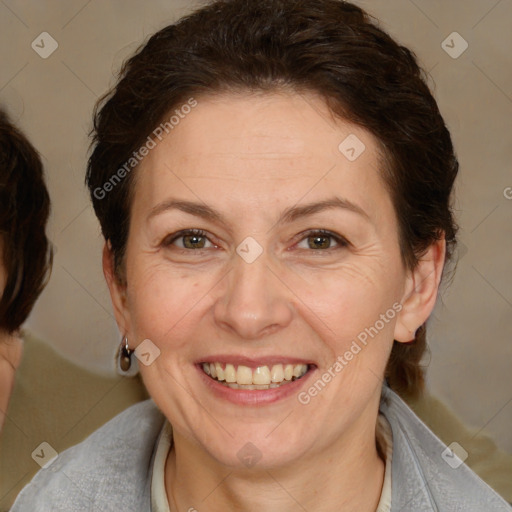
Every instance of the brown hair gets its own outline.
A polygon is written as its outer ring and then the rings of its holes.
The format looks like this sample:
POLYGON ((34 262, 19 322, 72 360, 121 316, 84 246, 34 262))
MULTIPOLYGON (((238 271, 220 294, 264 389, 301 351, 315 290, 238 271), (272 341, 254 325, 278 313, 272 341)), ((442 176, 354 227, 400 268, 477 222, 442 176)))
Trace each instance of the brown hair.
MULTIPOLYGON (((220 0, 212 3, 156 33, 122 67, 117 85, 98 103, 95 113, 93 136, 93 151, 89 160, 86 180, 104 237, 111 242, 117 270, 121 269, 130 220, 130 203, 134 171, 130 173, 107 194, 98 194, 104 185, 141 145, 169 111, 193 95, 232 91, 269 91, 284 87, 299 91, 311 91, 322 95, 333 113, 370 131, 379 141, 384 157, 382 175, 393 201, 399 224, 400 248, 404 265, 412 269, 429 246, 444 234, 447 241, 446 259, 451 258, 457 229, 451 213, 450 197, 458 166, 450 135, 413 53, 393 40, 360 7, 338 0, 220 0)), ((426 346, 426 330, 424 325, 418 329, 414 342, 406 344, 395 342, 386 372, 389 385, 404 396, 415 396, 423 389, 424 379, 420 362, 426 346)))
POLYGON ((45 229, 50 211, 50 201, 44 180, 42 163, 37 152, 27 139, 9 120, 5 112, 0 110, 0 234, 3 244, 3 262, 7 275, 6 285, 0 300, 0 329, 11 333, 17 330, 27 318, 46 283, 50 272, 52 260, 52 250, 45 233, 45 229))

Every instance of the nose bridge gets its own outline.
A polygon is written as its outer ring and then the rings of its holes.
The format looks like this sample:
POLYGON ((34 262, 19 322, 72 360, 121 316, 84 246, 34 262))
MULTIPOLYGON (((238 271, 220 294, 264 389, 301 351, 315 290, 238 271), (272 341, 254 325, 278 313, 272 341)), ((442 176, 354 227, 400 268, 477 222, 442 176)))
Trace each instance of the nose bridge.
POLYGON ((269 259, 262 249, 258 250, 250 240, 240 244, 233 258, 232 271, 228 273, 226 286, 221 297, 217 301, 215 309, 215 318, 223 327, 235 331, 239 337, 247 339, 254 339, 285 326, 291 321, 292 313, 285 287, 279 281, 269 267, 270 263, 269 259))

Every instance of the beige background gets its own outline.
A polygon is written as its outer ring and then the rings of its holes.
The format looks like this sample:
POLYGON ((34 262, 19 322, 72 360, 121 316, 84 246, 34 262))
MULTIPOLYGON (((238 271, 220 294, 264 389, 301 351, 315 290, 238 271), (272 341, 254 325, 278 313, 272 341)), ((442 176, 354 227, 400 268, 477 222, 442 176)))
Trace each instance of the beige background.
MULTIPOLYGON (((512 0, 369 0, 356 2, 380 19, 384 28, 416 53, 430 75, 438 102, 452 133, 461 164, 457 188, 457 211, 462 245, 459 264, 451 286, 445 286, 430 325, 429 387, 443 399, 470 425, 491 435, 501 447, 512 453, 512 198, 512 188, 512 107, 512 0), (467 50, 455 60, 440 45, 455 30, 470 44, 467 50)), ((67 358, 103 373, 112 372, 114 352, 119 340, 100 266, 101 237, 83 183, 92 108, 97 98, 107 90, 123 60, 149 35, 189 11, 197 2, 172 0, 126 1, 84 0, 0 0, 0 100, 42 153, 54 207, 49 231, 57 252, 52 278, 27 324, 31 329, 58 348, 67 358), (44 60, 31 47, 31 43, 45 30, 58 42, 58 50, 44 60)))

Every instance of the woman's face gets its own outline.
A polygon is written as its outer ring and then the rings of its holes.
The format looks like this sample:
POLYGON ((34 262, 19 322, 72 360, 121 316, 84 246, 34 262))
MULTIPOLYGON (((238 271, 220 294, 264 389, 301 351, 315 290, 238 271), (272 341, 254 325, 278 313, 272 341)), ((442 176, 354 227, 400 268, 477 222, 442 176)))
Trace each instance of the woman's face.
POLYGON ((380 177, 377 143, 368 132, 344 121, 333 120, 322 100, 314 95, 285 94, 237 95, 197 98, 197 104, 145 158, 137 171, 126 257, 126 288, 111 283, 118 321, 133 347, 148 339, 141 372, 149 393, 180 435, 218 461, 232 465, 245 464, 245 454, 270 467, 289 463, 330 450, 335 444, 353 442, 374 430, 383 372, 403 315, 400 304, 411 290, 411 280, 400 259, 397 221, 391 200, 380 177), (277 382, 265 389, 234 389, 214 380, 202 370, 202 363, 219 363, 227 379, 233 381, 232 364, 239 382, 266 382, 269 377, 277 382), (305 369, 300 364, 308 364, 309 371, 299 379, 276 386, 291 369, 299 374, 305 369))

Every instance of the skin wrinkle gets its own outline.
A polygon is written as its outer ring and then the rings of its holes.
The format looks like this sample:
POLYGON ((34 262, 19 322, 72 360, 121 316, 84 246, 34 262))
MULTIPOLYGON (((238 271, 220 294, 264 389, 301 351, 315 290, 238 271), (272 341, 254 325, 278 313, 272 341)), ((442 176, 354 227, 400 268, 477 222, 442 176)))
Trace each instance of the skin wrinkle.
POLYGON ((176 497, 177 507, 185 509, 209 496, 203 505, 214 512, 232 508, 235 502, 240 510, 292 511, 298 508, 285 489, 306 509, 327 512, 345 506, 347 511, 374 512, 380 495, 384 468, 374 445, 381 380, 394 339, 405 342, 409 325, 421 325, 433 307, 439 274, 434 272, 399 312, 307 407, 300 404, 295 397, 259 408, 235 405, 213 396, 205 387, 193 363, 210 354, 283 355, 303 357, 319 366, 315 380, 345 352, 363 329, 370 326, 395 303, 408 298, 414 286, 436 266, 442 266, 443 245, 411 274, 400 258, 397 221, 389 195, 378 171, 378 145, 367 131, 339 120, 336 129, 326 128, 325 117, 318 114, 327 108, 318 98, 269 94, 266 98, 247 96, 204 98, 183 122, 146 157, 138 170, 126 256, 126 287, 113 279, 112 258, 106 250, 104 264, 120 330, 127 333, 133 347, 148 337, 162 352, 151 365, 140 368, 148 392, 173 426, 174 444, 166 462, 166 495, 176 497), (333 192, 361 206, 369 215, 371 223, 352 213, 333 209, 283 225, 276 224, 280 214, 290 206, 332 198, 333 192), (211 205, 228 218, 229 227, 180 212, 167 212, 146 223, 150 210, 170 196, 211 205), (295 234, 321 228, 341 234, 355 245, 321 255, 319 250, 296 249, 295 234), (158 241, 187 228, 203 229, 221 242, 221 249, 179 251, 177 246, 162 247, 158 241), (302 141, 303 152, 280 159, 290 176, 283 182, 277 161, 261 158, 261 154, 279 152, 279 136, 302 141), (338 151, 338 144, 352 132, 366 144, 366 151, 352 163, 338 151), (251 265, 235 254, 236 246, 247 236, 252 236, 265 250, 251 265), (249 470, 240 462, 236 452, 249 441, 264 454, 260 462, 249 470), (218 180, 201 179, 207 167, 218 180), (228 154, 247 153, 247 158, 223 158, 228 154), (238 147, 240 133, 251 142, 238 147), (220 179, 237 173, 241 176, 236 180, 220 179), (309 168, 309 176, 292 173, 309 168), (167 168, 179 169, 179 178, 167 168), (219 487, 220 477, 229 476, 219 487), (323 177, 335 162, 334 170, 323 177))

